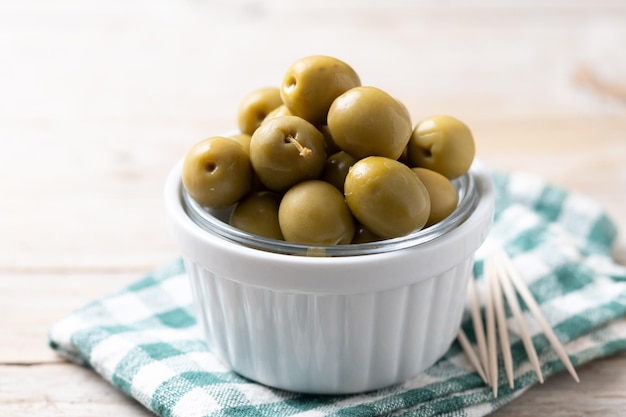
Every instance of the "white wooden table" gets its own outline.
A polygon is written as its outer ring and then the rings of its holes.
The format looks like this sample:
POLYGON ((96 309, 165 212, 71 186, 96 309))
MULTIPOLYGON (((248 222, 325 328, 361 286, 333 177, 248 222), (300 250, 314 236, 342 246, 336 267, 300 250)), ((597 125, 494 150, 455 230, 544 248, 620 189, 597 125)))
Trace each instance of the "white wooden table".
MULTIPOLYGON (((317 52, 342 58, 358 70, 364 84, 375 85, 402 99, 416 119, 434 113, 449 113, 467 122, 474 131, 480 159, 496 169, 532 171, 555 183, 591 196, 604 206, 622 231, 626 224, 626 3, 608 0, 556 1, 527 5, 502 2, 348 1, 269 1, 134 0, 128 1, 26 0, 0 2, 0 259, 0 416, 146 416, 150 414, 88 370, 67 363, 47 347, 46 329, 55 321, 96 298, 136 280, 146 272, 179 256, 166 230, 161 196, 163 181, 169 169, 196 140, 234 128, 238 100, 255 87, 278 84, 289 63, 302 56, 317 52)), ((626 409, 626 355, 622 354, 580 367, 581 384, 574 384, 566 374, 555 376, 495 414, 502 416, 623 415, 626 409)), ((622 234, 614 255, 626 263, 626 245, 622 234)))

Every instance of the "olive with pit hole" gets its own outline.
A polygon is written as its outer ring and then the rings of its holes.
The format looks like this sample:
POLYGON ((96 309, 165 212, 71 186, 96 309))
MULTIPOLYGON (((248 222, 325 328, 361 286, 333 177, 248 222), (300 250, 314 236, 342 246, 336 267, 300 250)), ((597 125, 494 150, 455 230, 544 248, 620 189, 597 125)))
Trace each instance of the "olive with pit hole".
POLYGON ((280 91, 282 100, 292 115, 299 116, 316 125, 326 124, 326 117, 333 100, 347 90, 360 85, 360 78, 351 66, 340 60, 333 57, 321 55, 310 55, 302 58, 293 63, 287 70, 283 78, 280 91))
POLYGON ((293 185, 299 182, 311 179, 317 179, 322 172, 326 159, 322 134, 312 124, 297 116, 280 116, 263 123, 254 133, 251 138, 250 149, 250 159, 255 172, 260 180, 268 189, 278 192, 284 192, 293 185))
POLYGON ((248 153, 242 145, 231 139, 222 137, 211 137, 195 144, 187 153, 184 159, 182 171, 182 182, 189 195, 200 205, 213 208, 222 208, 232 205, 250 191, 252 184, 253 172, 248 153))
POLYGON ((241 132, 251 135, 258 127, 267 116, 270 113, 278 107, 282 105, 282 101, 279 88, 275 87, 264 87, 253 91, 246 96, 239 105, 238 114, 238 124, 241 132))

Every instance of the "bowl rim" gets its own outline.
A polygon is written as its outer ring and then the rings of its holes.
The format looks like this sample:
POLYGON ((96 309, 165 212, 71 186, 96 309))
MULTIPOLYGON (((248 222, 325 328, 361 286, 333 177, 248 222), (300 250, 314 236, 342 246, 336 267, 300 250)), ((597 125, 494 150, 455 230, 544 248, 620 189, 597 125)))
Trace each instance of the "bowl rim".
POLYGON ((314 256, 360 256, 398 250, 423 244, 444 234, 460 224, 470 216, 478 203, 479 196, 476 189, 476 179, 469 172, 452 181, 459 198, 457 206, 453 212, 440 222, 413 232, 403 236, 365 243, 336 245, 306 244, 283 241, 255 235, 232 226, 227 222, 234 205, 225 208, 211 209, 202 206, 192 199, 183 186, 181 189, 182 200, 185 209, 190 218, 208 233, 214 233, 223 238, 252 248, 289 255, 314 256))
POLYGON ((474 209, 468 217, 455 228, 436 238, 418 245, 391 251, 354 256, 319 257, 311 256, 299 256, 270 252, 244 246, 207 232, 190 218, 184 207, 181 176, 182 159, 170 171, 165 184, 164 197, 168 223, 171 234, 181 251, 188 266, 199 266, 231 280, 257 287, 262 287, 282 291, 327 294, 363 292, 389 289, 430 278, 455 267, 474 253, 485 239, 492 221, 495 203, 495 191, 489 170, 476 158, 469 171, 475 180, 476 190, 480 197, 474 209))

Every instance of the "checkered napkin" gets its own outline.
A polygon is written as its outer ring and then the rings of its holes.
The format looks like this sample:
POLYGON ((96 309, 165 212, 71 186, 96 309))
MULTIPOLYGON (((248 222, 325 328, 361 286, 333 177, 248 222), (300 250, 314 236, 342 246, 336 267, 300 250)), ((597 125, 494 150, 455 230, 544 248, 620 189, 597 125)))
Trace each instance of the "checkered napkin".
MULTIPOLYGON (((356 395, 314 396, 287 392, 260 385, 231 371, 207 350, 194 319, 190 290, 182 261, 177 260, 120 291, 97 300, 54 324, 49 333, 51 347, 72 361, 91 367, 106 380, 160 416, 308 416, 480 416, 490 413, 520 395, 537 381, 517 333, 514 321, 509 317, 509 334, 515 366, 515 389, 508 388, 502 368, 497 400, 474 371, 456 341, 435 365, 411 380, 385 389, 356 395)), ((494 173, 497 195, 495 222, 489 240, 496 241, 511 255, 575 366, 626 349, 626 268, 612 262, 610 251, 616 236, 615 227, 599 207, 586 198, 523 173, 494 173)), ((538 326, 530 328, 545 378, 564 369, 538 326)), ((479 290, 485 292, 482 277, 482 255, 479 250, 474 268, 479 290)), ((462 326, 470 339, 475 340, 468 311, 462 326)))

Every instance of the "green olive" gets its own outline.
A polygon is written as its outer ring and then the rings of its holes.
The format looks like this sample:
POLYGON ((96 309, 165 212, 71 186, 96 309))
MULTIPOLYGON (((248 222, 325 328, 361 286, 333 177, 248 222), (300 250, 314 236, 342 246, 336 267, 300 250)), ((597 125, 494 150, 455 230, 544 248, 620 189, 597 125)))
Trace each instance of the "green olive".
POLYGON ((332 104, 328 113, 328 126, 335 142, 341 149, 360 159, 369 156, 381 156, 397 160, 401 155, 407 144, 411 135, 412 127, 410 116, 405 106, 387 93, 375 87, 363 86, 349 90, 337 98, 332 104))
POLYGON ((264 87, 253 91, 246 96, 240 104, 238 112, 238 124, 241 132, 251 135, 258 127, 270 112, 282 105, 282 101, 279 88, 273 87, 264 87))
POLYGON ((373 233, 368 229, 360 224, 356 225, 355 233, 353 239, 351 243, 354 244, 366 243, 375 242, 382 240, 382 238, 378 236, 373 233))
MULTIPOLYGON (((251 135, 240 133, 242 134, 236 134, 228 137, 228 138, 237 142, 242 145, 248 154, 250 154, 250 149, 251 135)), ((267 191, 267 188, 263 185, 254 171, 253 170, 251 192, 267 191)))
POLYGON ((287 191, 284 195, 279 208, 279 224, 286 241, 305 244, 333 245, 348 244, 352 241, 355 229, 354 220, 341 192, 329 183, 319 180, 308 180, 295 185, 287 191))
POLYGON ((320 125, 322 126, 317 126, 318 130, 322 133, 325 143, 325 150, 327 155, 332 155, 342 150, 336 145, 333 138, 327 125, 320 125))
POLYGON ((232 205, 250 191, 253 174, 249 156, 243 146, 231 139, 220 137, 212 137, 196 143, 187 153, 183 162, 182 175, 182 181, 185 188, 191 197, 201 205, 213 208, 220 208, 232 205))
POLYGON ((383 238, 392 238, 406 235, 423 227, 427 222, 430 211, 430 202, 427 190, 416 174, 407 166, 393 159, 377 156, 371 156, 360 160, 352 166, 346 178, 344 188, 345 197, 350 210, 359 222, 375 234, 383 238))
POLYGON ((472 133, 468 127, 458 119, 445 115, 435 115, 427 118, 419 122, 414 129, 407 147, 410 166, 428 168, 441 174, 450 179, 460 177, 468 171, 474 159, 475 153, 475 145, 472 133))
POLYGON ((428 220, 425 226, 429 226, 437 223, 449 216, 456 208, 458 203, 458 194, 456 189, 450 180, 446 177, 434 171, 424 168, 413 168, 412 170, 416 173, 426 188, 428 192, 431 204, 430 213, 428 220))
POLYGON ((403 163, 403 164, 411 166, 408 159, 408 147, 405 147, 402 153, 398 159, 398 161, 403 163))
POLYGON ((229 221, 232 226, 253 234, 265 237, 279 240, 283 239, 278 220, 278 211, 281 198, 279 194, 268 191, 263 191, 250 194, 237 203, 230 217, 229 221))
POLYGON ((320 55, 313 55, 299 59, 289 67, 284 76, 280 91, 282 99, 292 115, 299 116, 316 125, 326 124, 326 116, 333 100, 347 90, 360 85, 360 80, 354 69, 344 62, 332 57, 320 55))
POLYGON ((340 191, 343 193, 344 189, 344 182, 350 167, 356 163, 357 159, 342 150, 327 158, 324 169, 321 176, 321 179, 328 182, 336 187, 340 191))
POLYGON ((237 142, 243 146, 245 150, 249 153, 250 149, 250 147, 251 135, 243 133, 240 134, 236 134, 228 137, 231 139, 237 142))
POLYGON ((281 105, 275 108, 275 109, 268 113, 266 117, 264 118, 262 123, 264 123, 267 121, 280 116, 287 116, 292 115, 284 104, 281 104, 281 105))
POLYGON ((298 116, 281 116, 263 123, 252 135, 250 147, 250 157, 252 165, 261 182, 270 190, 278 192, 284 192, 293 185, 305 180, 318 178, 323 170, 326 159, 322 134, 310 123, 298 116))

